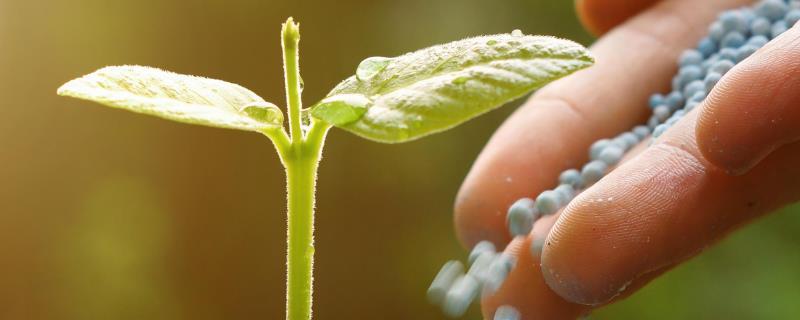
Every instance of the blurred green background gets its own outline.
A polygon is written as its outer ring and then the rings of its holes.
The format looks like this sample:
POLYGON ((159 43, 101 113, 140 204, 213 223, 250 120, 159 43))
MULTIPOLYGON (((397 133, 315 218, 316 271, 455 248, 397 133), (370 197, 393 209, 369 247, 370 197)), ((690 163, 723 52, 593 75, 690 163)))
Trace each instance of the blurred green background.
MULTIPOLYGON (((54 95, 61 83, 106 65, 140 64, 237 82, 280 104, 283 98, 278 31, 281 22, 290 14, 303 24, 302 65, 307 103, 317 101, 338 81, 352 74, 360 59, 374 55, 392 56, 422 47, 473 35, 506 32, 515 29, 570 38, 588 45, 593 39, 578 25, 570 1, 511 0, 384 1, 128 0, 0 0, 0 293, 0 319, 282 319, 284 310, 284 262, 285 235, 283 174, 272 147, 264 137, 254 134, 190 126, 105 108, 54 95)), ((317 319, 443 319, 440 313, 425 302, 424 291, 443 261, 466 254, 454 240, 451 207, 457 188, 489 135, 516 106, 509 106, 451 131, 412 143, 391 146, 368 142, 337 130, 330 133, 320 177, 318 202, 315 313, 317 319)), ((795 207, 764 219, 660 279, 627 301, 595 313, 595 319, 787 319, 800 317, 800 236, 800 218, 795 207)))

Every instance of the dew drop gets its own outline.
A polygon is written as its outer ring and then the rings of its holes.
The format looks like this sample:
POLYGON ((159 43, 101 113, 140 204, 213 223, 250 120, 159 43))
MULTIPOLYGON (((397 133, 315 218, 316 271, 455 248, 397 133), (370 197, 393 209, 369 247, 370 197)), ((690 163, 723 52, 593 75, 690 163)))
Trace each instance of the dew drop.
POLYGON ((273 104, 268 102, 253 102, 246 105, 241 108, 241 111, 245 113, 248 117, 254 120, 258 121, 262 123, 268 123, 279 124, 283 122, 283 115, 279 108, 273 104))
POLYGON ((453 83, 456 84, 460 85, 466 83, 469 79, 469 77, 464 76, 460 76, 453 79, 453 83))
POLYGON ((321 119, 329 123, 339 126, 348 124, 356 121, 361 118, 372 103, 370 99, 363 95, 357 94, 338 94, 324 99, 312 108, 311 113, 314 117, 321 119))
POLYGON ((357 68, 356 73, 356 77, 360 80, 368 80, 372 78, 386 68, 391 61, 391 58, 381 57, 369 57, 360 62, 357 68))
POLYGON ((512 37, 513 36, 520 37, 524 35, 520 29, 516 29, 511 32, 512 37))
POLYGON ((298 76, 299 78, 299 89, 301 93, 303 92, 304 88, 304 82, 302 76, 298 76))

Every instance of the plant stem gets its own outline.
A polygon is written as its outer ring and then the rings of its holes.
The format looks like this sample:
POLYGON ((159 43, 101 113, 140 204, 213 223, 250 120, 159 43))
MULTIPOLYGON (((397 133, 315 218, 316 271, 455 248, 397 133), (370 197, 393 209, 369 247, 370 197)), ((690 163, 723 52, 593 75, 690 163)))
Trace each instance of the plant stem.
POLYGON ((308 137, 300 143, 278 148, 286 168, 288 212, 287 227, 287 307, 286 320, 311 320, 313 288, 314 233, 314 211, 316 178, 318 166, 326 134, 330 126, 321 122, 312 124, 308 137))
POLYGON ((301 115, 301 91, 299 65, 299 42, 300 38, 299 31, 299 26, 291 17, 283 24, 281 34, 282 42, 286 95, 289 123, 291 138, 293 144, 298 143, 302 141, 301 115))
POLYGON ((314 200, 317 160, 312 157, 304 156, 302 150, 298 153, 292 154, 296 157, 288 160, 286 169, 288 213, 287 226, 287 307, 286 320, 304 320, 311 319, 311 314, 313 287, 313 265, 314 245, 313 240, 314 218, 314 200))
POLYGON ((286 320, 310 320, 312 312, 314 244, 314 215, 315 193, 317 171, 325 138, 330 126, 323 122, 312 121, 305 137, 301 125, 301 89, 298 59, 299 27, 290 17, 282 27, 282 42, 290 137, 282 130, 265 132, 274 143, 286 170, 287 188, 287 273, 286 320))

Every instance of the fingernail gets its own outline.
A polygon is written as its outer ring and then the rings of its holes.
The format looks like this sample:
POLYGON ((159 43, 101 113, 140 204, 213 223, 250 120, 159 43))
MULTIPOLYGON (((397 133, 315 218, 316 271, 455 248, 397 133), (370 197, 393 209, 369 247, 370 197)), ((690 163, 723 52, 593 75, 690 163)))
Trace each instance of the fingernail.
POLYGON ((776 149, 776 144, 765 141, 758 143, 742 144, 744 143, 733 143, 729 142, 725 143, 720 142, 719 139, 711 138, 710 141, 701 141, 700 145, 705 145, 704 155, 707 160, 724 171, 729 175, 737 176, 745 174, 758 164, 771 153, 776 149))

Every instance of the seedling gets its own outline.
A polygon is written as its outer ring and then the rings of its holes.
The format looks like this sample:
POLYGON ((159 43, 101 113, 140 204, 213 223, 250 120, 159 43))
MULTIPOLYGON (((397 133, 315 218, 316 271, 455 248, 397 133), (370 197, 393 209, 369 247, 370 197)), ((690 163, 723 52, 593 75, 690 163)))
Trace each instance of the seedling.
POLYGON ((313 230, 316 174, 326 134, 333 125, 370 140, 386 143, 406 142, 448 129, 524 95, 550 82, 591 65, 594 61, 585 48, 571 41, 548 37, 524 35, 516 29, 513 33, 476 37, 419 50, 395 58, 371 57, 360 62, 355 74, 338 84, 325 98, 308 108, 302 106, 298 51, 299 25, 290 18, 283 25, 281 33, 288 122, 288 133, 284 127, 284 115, 280 108, 241 86, 223 81, 172 73, 149 67, 133 66, 107 67, 67 83, 58 89, 58 94, 97 102, 107 106, 155 116, 179 122, 262 133, 273 142, 286 172, 288 215, 286 318, 292 320, 310 319, 312 307, 312 276, 314 251, 313 230))

